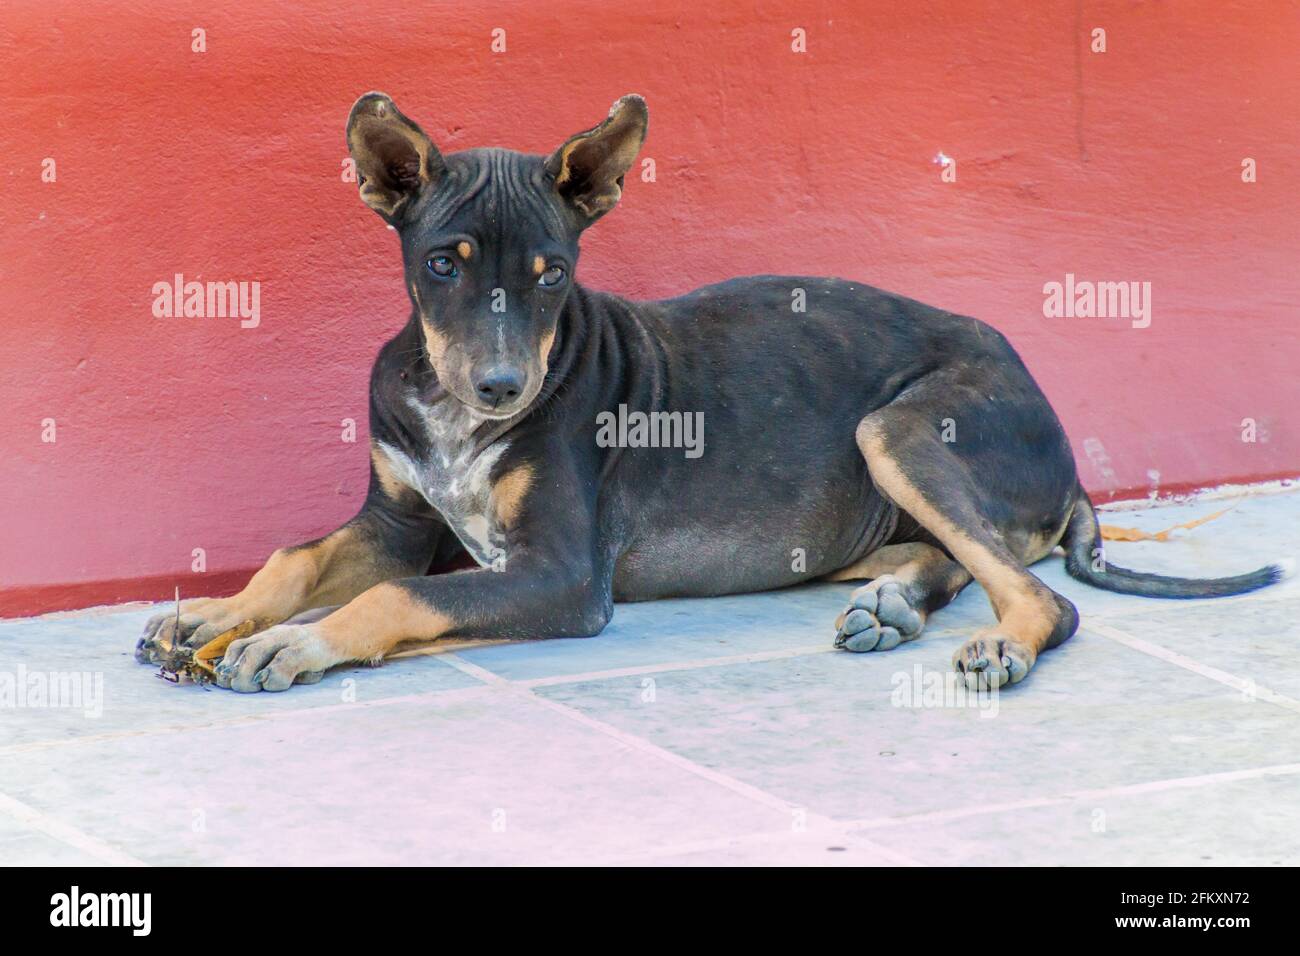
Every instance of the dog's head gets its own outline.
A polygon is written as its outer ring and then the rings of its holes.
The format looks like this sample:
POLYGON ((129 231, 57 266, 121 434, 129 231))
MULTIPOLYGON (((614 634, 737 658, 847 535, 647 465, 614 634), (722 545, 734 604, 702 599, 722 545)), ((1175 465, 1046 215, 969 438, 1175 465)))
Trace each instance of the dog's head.
POLYGON ((402 114, 387 95, 371 92, 358 99, 349 116, 346 138, 356 166, 361 198, 400 233, 407 287, 419 316, 430 361, 441 383, 456 399, 488 418, 507 418, 527 408, 543 386, 559 314, 571 287, 581 232, 615 206, 621 195, 623 180, 644 141, 649 116, 643 98, 632 94, 616 101, 604 123, 570 138, 547 158, 496 149, 475 149, 443 156, 419 126, 402 114))

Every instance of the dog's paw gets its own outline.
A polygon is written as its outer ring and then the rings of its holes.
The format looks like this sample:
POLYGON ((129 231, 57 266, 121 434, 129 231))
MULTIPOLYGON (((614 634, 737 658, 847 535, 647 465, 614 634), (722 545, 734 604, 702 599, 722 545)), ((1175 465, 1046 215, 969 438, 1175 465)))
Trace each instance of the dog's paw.
POLYGON ((890 575, 885 575, 854 591, 849 605, 836 620, 835 646, 854 652, 880 651, 892 649, 901 643, 917 639, 924 625, 924 616, 908 602, 903 586, 890 575))
POLYGON ((220 686, 244 693, 286 690, 295 683, 306 684, 318 682, 328 668, 344 661, 325 638, 317 624, 294 625, 282 624, 258 634, 232 642, 216 669, 216 681, 220 686))
POLYGON ((960 647, 953 655, 954 668, 963 675, 967 687, 972 690, 992 690, 1009 683, 1013 684, 1023 680, 1036 661, 1036 654, 1030 647, 992 629, 978 633, 960 647))
POLYGON ((184 646, 197 649, 224 632, 244 622, 244 617, 229 599, 213 599, 201 598, 182 602, 179 627, 175 610, 161 612, 148 619, 135 648, 135 659, 141 663, 160 663, 166 649, 173 646, 184 646))

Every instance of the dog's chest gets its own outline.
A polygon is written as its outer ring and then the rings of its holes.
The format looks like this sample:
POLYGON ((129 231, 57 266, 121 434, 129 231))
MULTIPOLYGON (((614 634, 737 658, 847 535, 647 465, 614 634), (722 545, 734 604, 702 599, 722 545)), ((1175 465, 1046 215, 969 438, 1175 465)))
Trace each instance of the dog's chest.
POLYGON ((428 443, 425 453, 417 459, 381 441, 377 444, 388 458, 398 479, 421 494, 441 516, 476 562, 482 566, 502 569, 506 558, 504 534, 497 520, 490 478, 492 469, 506 449, 506 443, 501 441, 476 452, 470 436, 477 422, 464 411, 454 410, 437 412, 412 402, 424 422, 428 443))

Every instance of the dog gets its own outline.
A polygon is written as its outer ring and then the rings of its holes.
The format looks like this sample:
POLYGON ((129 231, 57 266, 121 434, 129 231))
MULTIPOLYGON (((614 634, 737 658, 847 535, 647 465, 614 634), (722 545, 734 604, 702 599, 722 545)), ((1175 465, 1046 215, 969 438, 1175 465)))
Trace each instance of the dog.
POLYGON ((885 651, 919 636, 929 618, 974 579, 986 590, 998 622, 966 639, 951 660, 967 686, 981 691, 1023 681, 1042 652, 1067 640, 1078 628, 1077 608, 1026 569, 1061 546, 1070 576, 1109 591, 1174 599, 1232 595, 1265 586, 1282 576, 1276 564, 1231 578, 1189 579, 1134 572, 1104 562, 1097 520, 1058 418, 1006 337, 982 322, 854 282, 828 278, 765 276, 731 280, 666 301, 632 302, 576 283, 580 236, 616 205, 647 133, 648 110, 641 96, 623 96, 599 125, 573 136, 547 157, 480 148, 446 155, 385 94, 369 92, 352 108, 346 129, 362 200, 398 232, 411 308, 409 322, 380 350, 370 378, 370 477, 367 498, 355 517, 320 540, 276 551, 238 595, 192 601, 148 621, 136 658, 155 662, 166 647, 199 647, 232 628, 253 632, 230 643, 216 669, 218 683, 240 692, 281 691, 345 662, 377 662, 400 645, 449 637, 523 639, 595 636, 607 625, 615 602, 762 591, 814 580, 866 580, 835 622, 835 644, 850 652, 885 651), (429 574, 468 554, 473 569, 429 574), (683 419, 704 426, 684 450, 683 419))

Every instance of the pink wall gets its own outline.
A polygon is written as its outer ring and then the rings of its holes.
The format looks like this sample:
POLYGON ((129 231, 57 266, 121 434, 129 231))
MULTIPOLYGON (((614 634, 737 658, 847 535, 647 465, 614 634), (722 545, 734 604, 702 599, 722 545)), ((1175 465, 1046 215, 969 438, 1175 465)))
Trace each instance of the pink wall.
POLYGON ((1300 10, 1295 3, 1186 0, 1182 2, 870 3, 550 0, 546 2, 320 2, 315 13, 264 2, 10 0, 0 12, 0 183, 0 368, 0 613, 14 614, 121 599, 228 591, 277 546, 326 532, 356 509, 367 481, 365 380, 373 353, 407 314, 394 238, 340 178, 345 114, 359 92, 384 89, 447 150, 492 143, 540 153, 600 119, 617 95, 634 90, 648 97, 657 183, 630 182, 622 206, 588 235, 579 280, 636 297, 674 294, 712 280, 753 272, 811 272, 849 276, 985 319, 1009 334, 1063 416, 1088 486, 1100 497, 1160 490, 1300 473, 1297 439, 1300 186, 1294 169, 1300 138, 1300 10), (1070 272, 1082 279, 1152 283, 1153 324, 1141 330, 1120 319, 1044 319, 1042 286, 1070 272), (189 279, 261 281, 261 325, 244 330, 234 318, 154 318, 152 286, 181 272, 189 279), (957 182, 941 183, 938 152, 957 159, 957 182), (1089 52, 1091 28, 1106 28, 1107 53, 1089 52), (359 421, 357 444, 340 441, 341 419, 359 421), (192 548, 207 550, 207 575, 190 572, 192 548), (1242 158, 1258 161, 1258 183, 1241 182, 1242 158), (206 29, 207 53, 191 53, 192 28, 206 29), (1240 440, 1245 417, 1259 422, 1259 442, 1240 440), (791 52, 793 28, 807 30, 807 53, 791 52), (491 30, 506 29, 506 53, 491 52, 491 30), (57 421, 57 442, 41 442, 45 418, 57 421), (56 160, 57 181, 41 182, 44 158, 56 160), (1093 438, 1107 460, 1084 454, 1093 438))

